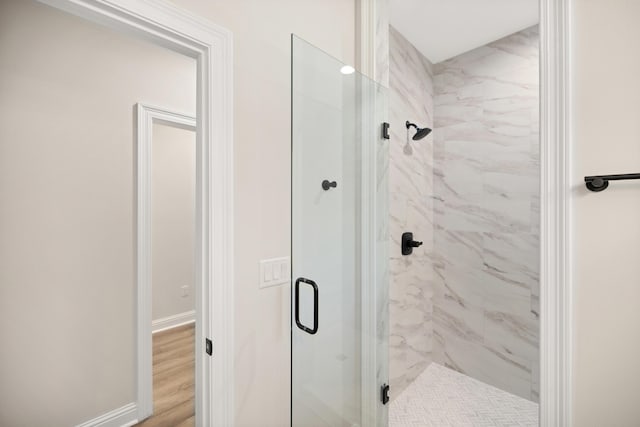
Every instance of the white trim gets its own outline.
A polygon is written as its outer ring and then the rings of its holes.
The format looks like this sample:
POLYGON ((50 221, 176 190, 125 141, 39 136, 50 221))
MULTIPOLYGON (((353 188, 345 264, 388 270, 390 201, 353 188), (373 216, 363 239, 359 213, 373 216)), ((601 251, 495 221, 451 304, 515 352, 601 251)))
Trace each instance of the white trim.
POLYGON ((571 411, 572 391, 572 312, 571 251, 570 196, 571 98, 570 74, 571 70, 570 45, 571 17, 571 0, 541 0, 540 14, 541 116, 541 155, 540 162, 541 168, 540 303, 541 308, 540 317, 540 426, 545 427, 570 427, 572 423, 571 411))
POLYGON ((360 101, 360 108, 357 112, 361 118, 359 138, 370 143, 362 144, 360 154, 361 164, 359 217, 361 221, 359 245, 360 260, 359 281, 362 285, 360 290, 361 328, 361 378, 360 382, 361 398, 361 422, 365 425, 386 425, 386 419, 383 415, 385 408, 381 408, 380 394, 382 385, 389 383, 388 369, 378 372, 379 356, 379 348, 378 344, 379 334, 378 303, 377 299, 378 275, 381 271, 376 264, 377 258, 377 212, 378 208, 377 187, 377 151, 381 133, 381 123, 374 123, 380 117, 374 109, 379 101, 377 92, 373 94, 368 86, 372 85, 380 73, 377 67, 377 16, 380 4, 379 0, 358 0, 356 4, 356 55, 359 72, 368 77, 371 81, 362 81, 361 86, 355 95, 360 101))
POLYGON ((373 80, 376 78, 376 16, 377 6, 376 0, 358 0, 356 4, 356 65, 359 72, 367 76, 373 80))
POLYGON ((164 331, 195 322, 195 310, 191 310, 189 311, 169 316, 152 321, 151 326, 152 335, 153 334, 164 331))
POLYGON ((138 411, 137 406, 135 402, 131 402, 131 403, 101 415, 76 426, 77 427, 127 427, 132 426, 138 423, 137 413, 138 411))
POLYGON ((198 118, 196 137, 197 226, 196 235, 199 239, 196 250, 196 300, 201 302, 196 308, 196 426, 234 426, 234 357, 233 326, 234 312, 233 289, 233 188, 233 51, 232 34, 227 30, 164 0, 39 0, 42 2, 90 20, 146 39, 160 45, 197 59, 197 97, 196 114, 198 118), (209 357, 204 350, 204 337, 211 337, 214 342, 214 357, 209 357))
POLYGON ((378 340, 383 331, 378 330, 381 325, 385 325, 389 322, 378 317, 388 310, 381 310, 378 288, 380 284, 378 276, 385 270, 377 266, 378 224, 378 163, 377 152, 381 138, 382 121, 387 121, 386 115, 382 118, 376 109, 380 101, 378 90, 372 93, 369 86, 375 83, 380 76, 389 74, 379 69, 378 58, 378 45, 383 43, 378 37, 388 37, 388 28, 378 28, 378 13, 388 14, 387 4, 380 0, 358 0, 356 6, 356 30, 357 44, 356 55, 360 73, 368 77, 372 81, 363 81, 361 89, 356 95, 360 102, 360 139, 371 142, 362 145, 360 153, 361 165, 360 205, 359 217, 361 221, 359 245, 360 260, 361 306, 361 422, 365 425, 385 425, 388 406, 381 406, 381 388, 385 383, 389 384, 388 369, 379 370, 379 365, 389 360, 378 360, 382 357, 378 340))
MULTIPOLYGON (((152 183, 153 123, 162 123, 196 131, 196 118, 185 114, 173 112, 163 108, 138 103, 136 107, 137 119, 136 157, 137 163, 136 173, 137 223, 137 304, 137 388, 138 419, 143 420, 153 414, 152 352, 152 333, 172 326, 162 325, 171 323, 161 319, 161 326, 156 326, 156 321, 152 322, 152 183)), ((195 320, 195 310, 191 317, 195 320)))
POLYGON ((360 221, 360 238, 358 242, 360 258, 359 281, 360 285, 361 331, 361 425, 376 425, 377 406, 380 402, 378 389, 383 385, 378 383, 377 360, 377 335, 376 272, 377 193, 377 181, 376 177, 377 163, 376 151, 378 147, 380 133, 371 131, 381 128, 381 124, 374 123, 374 108, 376 100, 375 94, 371 94, 370 87, 374 82, 362 78, 355 97, 360 100, 359 108, 355 110, 360 117, 360 126, 358 138, 361 142, 359 155, 361 168, 360 179, 360 199, 358 217, 360 221))

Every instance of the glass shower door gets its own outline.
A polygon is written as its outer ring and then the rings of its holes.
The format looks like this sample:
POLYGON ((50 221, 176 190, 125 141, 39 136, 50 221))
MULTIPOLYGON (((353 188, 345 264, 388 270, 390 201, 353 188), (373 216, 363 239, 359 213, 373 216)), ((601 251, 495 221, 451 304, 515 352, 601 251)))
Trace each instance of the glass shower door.
POLYGON ((387 422, 384 388, 388 381, 387 360, 387 204, 388 141, 382 137, 382 124, 385 120, 386 96, 384 88, 302 40, 292 36, 292 382, 291 423, 296 427, 384 426, 387 422))

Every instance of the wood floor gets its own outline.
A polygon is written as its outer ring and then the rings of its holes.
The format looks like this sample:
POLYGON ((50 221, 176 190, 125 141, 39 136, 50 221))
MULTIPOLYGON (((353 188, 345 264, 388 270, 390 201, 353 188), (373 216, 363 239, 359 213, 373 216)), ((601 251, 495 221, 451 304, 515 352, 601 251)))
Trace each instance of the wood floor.
POLYGON ((153 394, 154 408, 153 415, 135 426, 152 427, 194 427, 195 420, 194 396, 195 392, 194 327, 193 323, 153 334, 153 394))

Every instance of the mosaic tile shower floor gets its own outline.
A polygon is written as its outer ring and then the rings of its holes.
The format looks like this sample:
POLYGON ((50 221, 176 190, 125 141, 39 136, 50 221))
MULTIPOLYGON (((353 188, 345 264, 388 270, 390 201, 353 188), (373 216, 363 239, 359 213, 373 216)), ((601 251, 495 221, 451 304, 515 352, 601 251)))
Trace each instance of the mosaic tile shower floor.
POLYGON ((433 363, 392 402, 389 411, 389 427, 510 427, 515 426, 538 427, 538 404, 496 388, 437 364, 433 363))

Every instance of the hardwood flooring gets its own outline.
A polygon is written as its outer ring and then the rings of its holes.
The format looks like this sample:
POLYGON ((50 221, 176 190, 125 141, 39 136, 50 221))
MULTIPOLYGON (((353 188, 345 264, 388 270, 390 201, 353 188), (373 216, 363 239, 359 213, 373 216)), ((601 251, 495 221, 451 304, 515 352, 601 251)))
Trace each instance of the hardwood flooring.
POLYGON ((195 423, 194 397, 195 393, 195 363, 194 332, 195 326, 193 323, 153 334, 153 394, 154 408, 153 415, 140 423, 135 426, 150 427, 193 427, 195 423))

